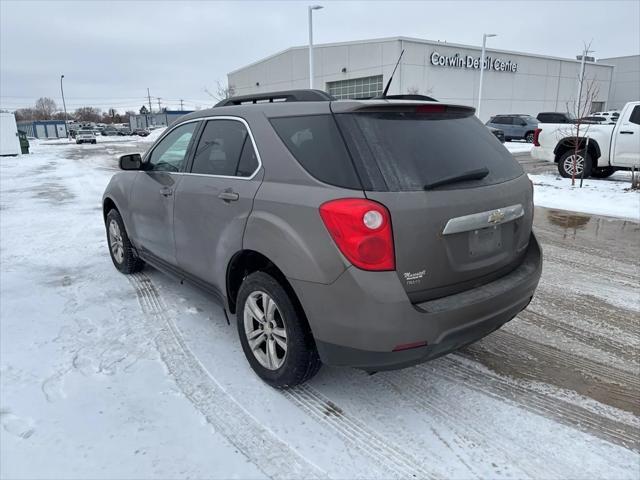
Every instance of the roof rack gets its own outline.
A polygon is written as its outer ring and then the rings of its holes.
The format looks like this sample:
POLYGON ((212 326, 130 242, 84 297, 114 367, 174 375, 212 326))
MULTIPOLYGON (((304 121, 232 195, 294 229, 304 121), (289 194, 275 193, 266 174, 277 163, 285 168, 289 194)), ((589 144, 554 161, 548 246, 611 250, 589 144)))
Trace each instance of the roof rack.
POLYGON ((237 105, 262 103, 285 102, 300 102, 323 101, 330 101, 335 99, 326 92, 320 90, 310 89, 302 90, 291 90, 275 92, 269 92, 258 94, 254 94, 235 96, 221 101, 215 105, 215 107, 232 106, 237 105))

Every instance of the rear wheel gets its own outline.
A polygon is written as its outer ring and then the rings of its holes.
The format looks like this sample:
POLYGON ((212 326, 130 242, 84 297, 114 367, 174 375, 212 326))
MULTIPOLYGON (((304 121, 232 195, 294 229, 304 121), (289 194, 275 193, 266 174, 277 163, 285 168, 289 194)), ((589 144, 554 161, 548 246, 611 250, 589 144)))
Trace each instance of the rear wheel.
POLYGON ((615 171, 616 170, 612 167, 601 167, 597 168, 593 168, 591 175, 596 178, 606 178, 612 175, 615 171))
POLYGON ((287 292, 276 279, 264 272, 255 272, 246 277, 239 290, 237 305, 237 326, 243 350, 249 363, 258 376, 271 386, 278 388, 289 387, 303 383, 314 376, 321 366, 313 338, 303 313, 298 310, 287 292))
POLYGON ((120 272, 127 274, 135 273, 143 268, 144 263, 136 254, 126 232, 121 216, 117 210, 113 209, 109 211, 106 220, 107 236, 109 247, 110 255, 114 265, 120 272))
POLYGON ((579 151, 576 155, 574 150, 569 150, 561 156, 558 162, 558 170, 560 175, 565 178, 572 178, 573 175, 576 178, 581 178, 584 172, 584 179, 589 178, 592 171, 592 161, 590 155, 585 153, 584 151, 579 151))

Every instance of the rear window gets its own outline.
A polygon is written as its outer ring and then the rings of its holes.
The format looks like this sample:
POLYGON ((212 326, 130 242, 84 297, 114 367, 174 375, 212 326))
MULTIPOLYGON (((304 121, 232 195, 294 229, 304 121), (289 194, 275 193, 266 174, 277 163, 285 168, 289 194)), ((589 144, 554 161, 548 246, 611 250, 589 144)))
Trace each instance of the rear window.
POLYGON ((351 189, 362 189, 362 185, 359 180, 333 116, 329 114, 322 115, 300 116, 270 119, 275 130, 292 154, 308 173, 320 181, 333 185, 351 189))
POLYGON ((449 111, 435 113, 391 112, 352 113, 335 115, 366 189, 397 191, 409 191, 422 190, 428 184, 484 168, 490 171, 484 179, 452 184, 440 188, 445 189, 472 187, 500 183, 517 177, 523 174, 522 168, 491 132, 474 116, 465 111, 449 111))

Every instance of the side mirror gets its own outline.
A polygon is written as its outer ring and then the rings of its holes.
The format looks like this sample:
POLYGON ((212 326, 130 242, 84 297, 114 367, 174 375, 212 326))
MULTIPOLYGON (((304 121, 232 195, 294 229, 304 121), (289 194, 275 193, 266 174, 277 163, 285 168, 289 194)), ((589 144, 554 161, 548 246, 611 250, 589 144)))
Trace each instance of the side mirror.
POLYGON ((119 163, 120 169, 125 170, 141 170, 142 164, 142 158, 140 154, 136 153, 134 154, 130 154, 124 155, 119 158, 119 163))

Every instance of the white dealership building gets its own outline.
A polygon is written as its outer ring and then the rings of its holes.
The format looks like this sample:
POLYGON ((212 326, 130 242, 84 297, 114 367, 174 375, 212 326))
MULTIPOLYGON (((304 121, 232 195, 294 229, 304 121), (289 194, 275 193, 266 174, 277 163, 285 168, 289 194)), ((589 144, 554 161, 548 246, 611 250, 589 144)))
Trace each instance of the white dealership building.
MULTIPOLYGON (((481 47, 402 37, 389 38, 316 45, 314 49, 314 87, 328 92, 338 98, 353 98, 373 96, 381 93, 402 51, 405 51, 390 88, 389 94, 421 93, 442 101, 477 106, 481 47)), ((483 85, 481 119, 486 120, 492 115, 500 113, 519 113, 536 115, 542 111, 565 111, 577 96, 580 60, 487 48, 483 85)), ((309 87, 308 46, 293 47, 228 73, 228 83, 238 95, 309 87)), ((603 61, 587 61, 585 72, 586 81, 595 82, 597 93, 592 111, 610 109, 609 100, 613 86, 615 67, 603 61)), ((616 97, 616 107, 625 99, 616 97)))

